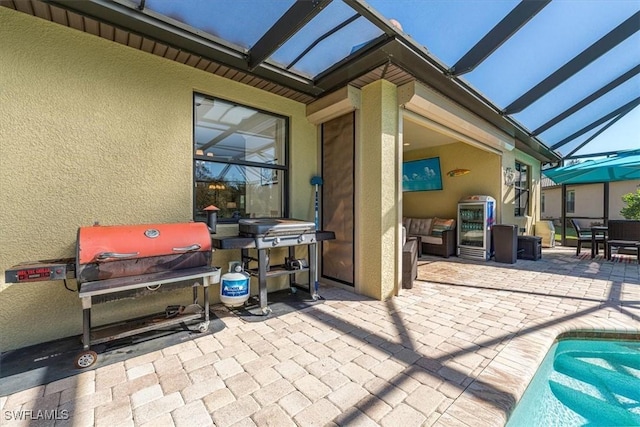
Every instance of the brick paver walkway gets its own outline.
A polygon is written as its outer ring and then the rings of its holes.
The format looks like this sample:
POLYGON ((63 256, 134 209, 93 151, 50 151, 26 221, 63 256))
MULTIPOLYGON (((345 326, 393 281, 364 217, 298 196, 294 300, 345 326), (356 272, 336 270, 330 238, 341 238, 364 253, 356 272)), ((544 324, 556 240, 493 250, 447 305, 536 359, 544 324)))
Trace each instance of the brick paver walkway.
POLYGON ((412 427, 424 425, 451 426, 502 426, 555 338, 564 331, 609 331, 640 332, 640 271, 637 263, 617 263, 577 259, 573 248, 544 249, 542 261, 519 261, 515 265, 426 257, 419 262, 419 276, 412 289, 389 301, 375 301, 339 288, 323 287, 324 304, 252 324, 222 311, 217 312, 227 326, 220 332, 4 397, 0 397, 1 425, 53 425, 53 421, 17 421, 6 415, 10 411, 57 410, 57 415, 69 414, 54 425, 139 426, 278 426, 371 425, 412 427))

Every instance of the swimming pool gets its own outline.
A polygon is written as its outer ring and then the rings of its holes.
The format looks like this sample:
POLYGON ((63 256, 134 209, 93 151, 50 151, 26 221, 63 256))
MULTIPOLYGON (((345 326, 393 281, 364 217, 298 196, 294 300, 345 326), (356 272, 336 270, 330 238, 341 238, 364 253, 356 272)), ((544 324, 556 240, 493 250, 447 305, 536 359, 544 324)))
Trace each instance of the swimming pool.
POLYGON ((569 339, 556 342, 549 351, 507 423, 507 427, 524 426, 640 426, 640 341, 588 340, 569 339))

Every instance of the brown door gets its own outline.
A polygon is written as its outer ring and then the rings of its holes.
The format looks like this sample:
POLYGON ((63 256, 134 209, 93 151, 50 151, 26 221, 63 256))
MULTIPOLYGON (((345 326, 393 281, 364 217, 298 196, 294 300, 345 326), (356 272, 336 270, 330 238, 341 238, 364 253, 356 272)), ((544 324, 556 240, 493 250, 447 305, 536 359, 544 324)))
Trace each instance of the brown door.
POLYGON ((352 286, 354 282, 354 235, 355 145, 355 114, 351 113, 322 124, 322 229, 335 232, 336 240, 324 241, 322 247, 322 277, 352 286))

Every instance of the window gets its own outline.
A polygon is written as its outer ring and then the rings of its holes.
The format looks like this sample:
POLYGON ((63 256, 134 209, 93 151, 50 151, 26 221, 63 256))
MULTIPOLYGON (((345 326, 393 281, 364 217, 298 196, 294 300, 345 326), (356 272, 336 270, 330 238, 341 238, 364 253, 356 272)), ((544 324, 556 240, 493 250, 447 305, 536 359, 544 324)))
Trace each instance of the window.
POLYGON ((515 165, 516 172, 515 193, 515 216, 519 217, 527 215, 529 212, 529 202, 530 190, 529 167, 523 163, 516 162, 515 165))
POLYGON ((543 192, 541 195, 541 213, 545 213, 545 195, 543 192))
POLYGON ((575 190, 569 190, 567 191, 566 204, 566 212, 569 213, 575 213, 575 190))
POLYGON ((236 223, 239 218, 286 217, 286 193, 288 172, 287 155, 288 122, 286 118, 216 98, 194 94, 194 220, 206 222, 206 213, 202 210, 211 204, 218 207, 218 223, 236 223))

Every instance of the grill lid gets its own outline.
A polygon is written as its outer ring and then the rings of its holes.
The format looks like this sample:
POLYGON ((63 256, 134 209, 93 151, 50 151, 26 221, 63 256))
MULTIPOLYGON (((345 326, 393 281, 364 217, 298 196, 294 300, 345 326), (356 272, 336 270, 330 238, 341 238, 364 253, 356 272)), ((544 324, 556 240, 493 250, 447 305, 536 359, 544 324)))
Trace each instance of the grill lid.
POLYGON ((78 265, 93 263, 112 262, 122 260, 153 257, 194 252, 211 252, 211 239, 207 224, 199 222, 191 222, 189 223, 150 224, 115 226, 95 226, 79 228, 77 242, 77 261, 78 265))
POLYGON ((315 223, 296 219, 278 218, 258 218, 254 219, 239 219, 239 234, 247 236, 253 236, 278 233, 276 234, 298 234, 315 232, 315 223))

